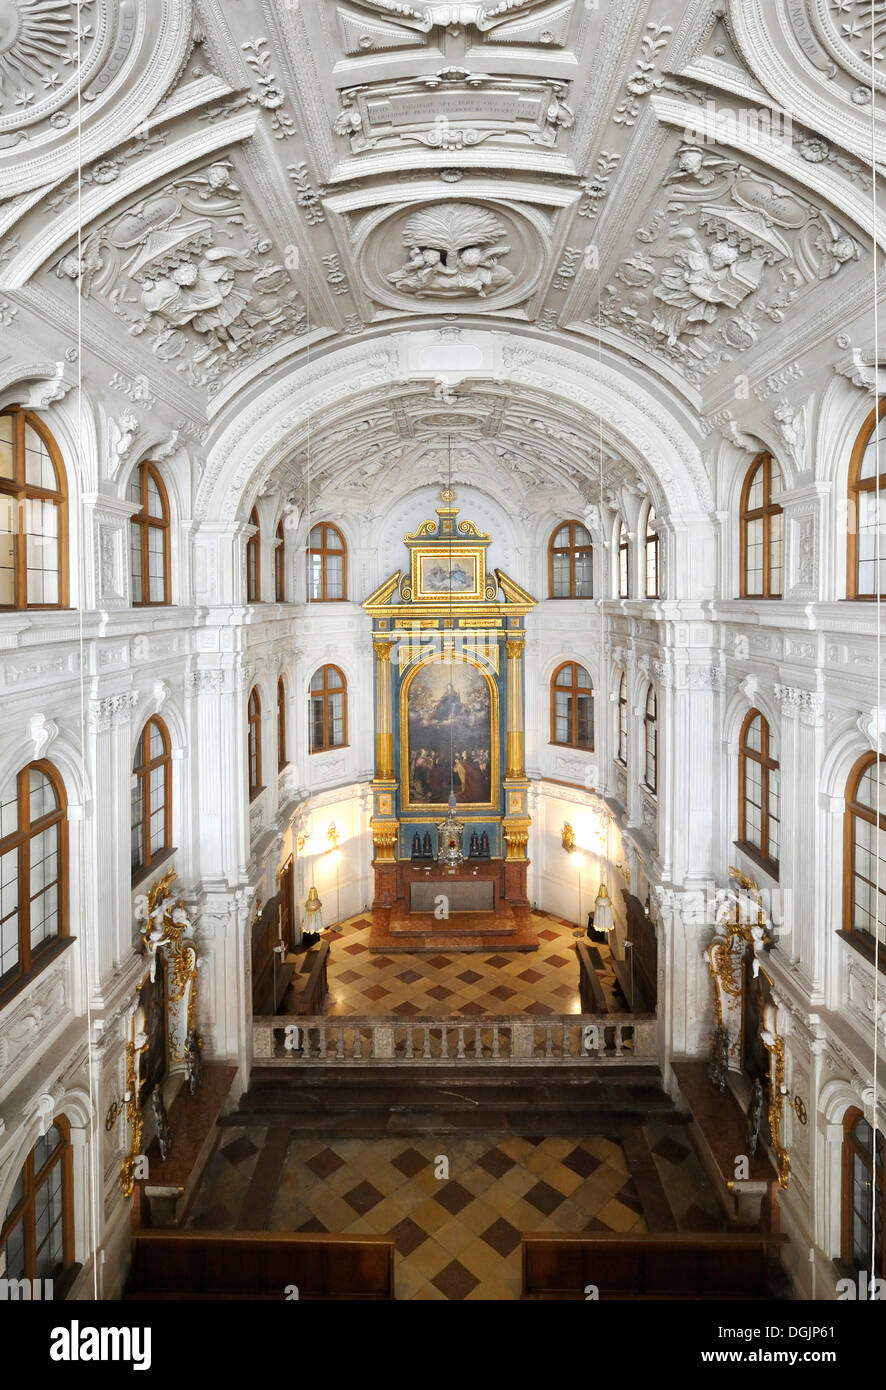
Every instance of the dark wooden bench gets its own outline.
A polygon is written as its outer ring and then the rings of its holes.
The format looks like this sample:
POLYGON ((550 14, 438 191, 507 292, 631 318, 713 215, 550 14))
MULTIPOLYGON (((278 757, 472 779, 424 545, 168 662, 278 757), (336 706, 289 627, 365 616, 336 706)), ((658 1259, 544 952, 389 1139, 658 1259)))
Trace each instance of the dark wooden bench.
POLYGON ((295 1288, 299 1299, 393 1300, 394 1242, 382 1236, 342 1236, 308 1233, 199 1232, 190 1231, 141 1231, 133 1236, 131 1269, 124 1297, 130 1299, 226 1299, 241 1298, 286 1300, 295 1288))
POLYGON ((597 1288, 600 1299, 762 1300, 771 1297, 771 1287, 778 1281, 777 1249, 788 1237, 770 1233, 715 1233, 667 1232, 625 1236, 617 1233, 604 1232, 589 1234, 528 1234, 522 1236, 523 1299, 586 1300, 589 1286, 597 1288))
POLYGON ((580 940, 574 943, 579 965, 579 986, 582 1013, 594 1015, 608 1013, 607 1001, 587 945, 580 940))
POLYGON ((328 989, 327 971, 330 946, 329 941, 324 941, 306 953, 298 971, 293 974, 292 985, 294 997, 287 1011, 297 1016, 318 1015, 325 1012, 328 989))
POLYGON ((655 1005, 649 998, 640 975, 635 971, 632 985, 630 962, 618 960, 613 956, 611 960, 611 965, 622 994, 625 999, 628 1011, 632 1013, 655 1013, 655 1005))

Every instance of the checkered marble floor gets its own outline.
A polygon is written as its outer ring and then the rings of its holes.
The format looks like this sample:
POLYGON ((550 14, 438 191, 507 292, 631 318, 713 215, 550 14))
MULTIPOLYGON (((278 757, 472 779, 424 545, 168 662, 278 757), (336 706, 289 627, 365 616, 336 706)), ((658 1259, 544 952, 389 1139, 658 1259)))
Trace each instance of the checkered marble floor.
MULTIPOLYGON (((517 953, 463 953, 448 951, 434 955, 399 953, 391 956, 371 953, 367 947, 372 923, 365 917, 352 918, 325 934, 331 945, 328 968, 329 998, 326 1012, 333 1016, 467 1016, 529 1014, 543 1017, 580 1012, 578 963, 573 947, 573 924, 543 913, 533 913, 533 924, 539 939, 539 950, 529 955, 517 953)), ((600 980, 611 1008, 625 1011, 625 1002, 617 998, 608 947, 599 944, 600 980)))
MULTIPOLYGON (((397 1299, 506 1301, 519 1298, 521 1287, 519 1238, 523 1232, 603 1230, 643 1232, 647 1229, 622 1146, 613 1139, 453 1137, 442 1138, 416 1137, 373 1141, 304 1139, 290 1141, 270 1205, 268 1230, 390 1235, 395 1244, 395 1290, 397 1299), (438 1177, 441 1157, 448 1160, 448 1176, 438 1177)), ((235 1229, 255 1169, 257 1132, 249 1129, 225 1131, 224 1143, 211 1162, 188 1225, 198 1229, 235 1229)))

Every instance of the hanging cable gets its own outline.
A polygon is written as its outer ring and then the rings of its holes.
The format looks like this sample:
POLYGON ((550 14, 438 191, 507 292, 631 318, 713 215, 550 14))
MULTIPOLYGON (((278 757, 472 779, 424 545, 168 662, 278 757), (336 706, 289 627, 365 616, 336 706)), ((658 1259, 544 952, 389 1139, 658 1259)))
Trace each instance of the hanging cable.
MULTIPOLYGON (((875 423, 874 427, 875 473, 876 480, 874 520, 875 545, 876 641, 877 671, 875 728, 876 753, 874 787, 876 824, 879 828, 882 811, 882 727, 881 723, 882 697, 882 564, 883 505, 880 464, 880 394, 878 232, 877 179, 876 88, 875 79, 877 7, 872 4, 870 42, 871 76, 871 134, 874 342, 875 423)), ((878 1027, 880 988, 880 933, 886 922, 881 920, 883 893, 881 881, 883 860, 879 851, 876 855, 875 882, 874 940, 872 1103, 872 1168, 874 1188, 877 1182, 877 1152, 879 1089, 878 1053, 879 1049, 878 1027)), ((877 1222, 877 1203, 871 1190, 871 1276, 876 1262, 877 1222)), ((860 524, 857 507, 854 525, 860 524)))

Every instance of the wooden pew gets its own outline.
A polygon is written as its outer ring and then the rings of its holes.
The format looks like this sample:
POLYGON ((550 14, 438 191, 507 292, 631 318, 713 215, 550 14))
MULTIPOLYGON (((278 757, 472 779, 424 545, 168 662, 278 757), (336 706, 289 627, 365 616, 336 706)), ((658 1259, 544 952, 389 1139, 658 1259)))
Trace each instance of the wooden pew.
POLYGON ((777 1249, 788 1240, 785 1235, 759 1232, 721 1233, 667 1232, 632 1235, 604 1232, 572 1234, 527 1234, 522 1236, 523 1299, 573 1300, 587 1298, 587 1286, 596 1286, 600 1299, 762 1300, 770 1298, 773 1282, 778 1282, 777 1249))
POLYGON ((324 941, 307 952, 299 970, 292 975, 292 986, 296 995, 294 1006, 289 1010, 297 1016, 318 1015, 325 1013, 328 990, 327 970, 330 945, 329 941, 324 941))
POLYGON ((582 1012, 591 1015, 604 1014, 609 1011, 606 998, 587 946, 583 941, 574 942, 579 965, 579 974, 580 996, 582 1012))
POLYGON ((299 1299, 393 1300, 394 1243, 381 1236, 337 1236, 311 1233, 207 1232, 189 1231, 140 1231, 133 1235, 131 1268, 124 1299, 248 1299, 285 1300, 296 1287, 299 1299))

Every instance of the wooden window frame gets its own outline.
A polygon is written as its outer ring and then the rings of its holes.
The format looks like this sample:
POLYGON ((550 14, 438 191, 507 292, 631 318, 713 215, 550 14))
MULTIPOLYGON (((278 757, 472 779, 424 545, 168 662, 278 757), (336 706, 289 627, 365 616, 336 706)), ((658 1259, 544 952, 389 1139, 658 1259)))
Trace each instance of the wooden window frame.
POLYGON ((9 479, 0 478, 0 494, 13 497, 15 510, 13 546, 15 601, 11 604, 0 604, 0 612, 25 611, 50 611, 69 607, 68 508, 67 477, 60 450, 48 428, 35 413, 21 406, 13 405, 0 410, 0 416, 11 416, 14 422, 13 439, 13 477, 9 479), (30 604, 27 599, 27 560, 25 534, 22 524, 22 511, 28 500, 51 501, 56 504, 58 516, 58 602, 53 604, 30 604), (29 424, 45 444, 54 468, 57 486, 55 490, 45 489, 26 483, 25 429, 29 424))
POLYGON ((554 746, 575 748, 584 751, 595 751, 596 726, 595 694, 591 674, 577 661, 567 661, 560 664, 552 675, 550 685, 550 743, 554 746), (565 743, 556 739, 556 697, 558 693, 562 695, 572 695, 571 713, 571 741, 565 743), (578 742, 578 708, 577 701, 579 696, 589 698, 591 703, 591 743, 586 745, 578 742), (570 686, 558 685, 558 677, 567 669, 571 669, 570 686), (578 670, 583 670, 590 683, 588 687, 578 686, 578 670))
POLYGON ((651 524, 654 519, 654 508, 650 506, 646 520, 645 548, 644 552, 645 564, 645 593, 647 598, 657 599, 661 598, 661 557, 660 538, 658 532, 651 529, 651 524), (649 554, 651 548, 654 553, 655 583, 655 591, 651 592, 649 586, 649 554))
POLYGON ((879 969, 886 974, 886 947, 882 943, 878 952, 876 946, 876 938, 865 930, 854 925, 854 885, 855 877, 854 852, 854 823, 857 818, 863 819, 873 826, 886 830, 886 797, 883 798, 878 821, 876 809, 866 807, 854 800, 861 779, 865 771, 879 762, 886 762, 886 754, 871 752, 861 756, 853 766, 847 780, 845 802, 844 825, 843 910, 843 937, 872 961, 879 956, 879 969))
POLYGON ((644 711, 644 774, 643 785, 652 795, 657 795, 658 754, 659 753, 657 723, 657 714, 658 698, 654 686, 650 684, 647 693, 644 711), (654 764, 652 777, 650 781, 650 728, 654 729, 655 739, 654 764), (653 709, 650 715, 650 701, 653 701, 653 709))
POLYGON ((770 839, 769 827, 770 775, 773 770, 780 773, 780 763, 771 753, 772 737, 769 722, 761 710, 753 707, 745 717, 740 731, 738 768, 739 790, 738 846, 776 880, 779 876, 780 862, 769 855, 770 839), (747 820, 746 765, 748 760, 758 763, 761 770, 760 794, 761 800, 761 843, 758 847, 747 839, 747 820), (751 725, 758 717, 761 721, 761 750, 759 754, 747 745, 747 738, 751 725))
POLYGON ((246 547, 246 604, 261 602, 261 528, 256 507, 250 512, 249 525, 255 528, 253 534, 247 538, 246 547))
POLYGON ((262 778, 262 715, 261 696, 257 686, 252 686, 247 701, 247 768, 249 801, 253 802, 264 789, 262 778), (255 779, 253 779, 253 763, 255 767, 255 779), (253 747, 256 755, 253 760, 253 747))
POLYGON ((34 1166, 34 1145, 29 1152, 19 1173, 23 1176, 23 1194, 20 1201, 8 1216, 0 1212, 0 1249, 4 1246, 13 1227, 24 1217, 22 1224, 25 1235, 25 1278, 31 1280, 38 1279, 37 1270, 36 1215, 36 1198, 57 1165, 62 1165, 62 1239, 63 1251, 61 1268, 50 1276, 54 1283, 54 1293, 58 1296, 59 1278, 75 1264, 73 1184, 73 1147, 71 1141, 70 1124, 66 1116, 60 1115, 53 1120, 53 1125, 60 1132, 61 1141, 38 1172, 34 1166))
MULTIPOLYGON (((860 1108, 850 1106, 843 1118, 843 1138, 841 1154, 841 1260, 851 1270, 857 1274, 861 1272, 854 1259, 852 1235, 852 1157, 858 1157, 869 1170, 873 1198, 873 1186, 877 1179, 877 1136, 881 1131, 873 1129, 872 1153, 869 1157, 855 1138, 855 1130, 860 1119, 868 1120, 860 1108)), ((873 1268, 864 1271, 868 1278, 881 1277, 886 1266, 886 1155, 880 1165, 879 1181, 881 1186, 881 1217, 879 1265, 872 1259, 873 1268)))
MULTIPOLYGON (((783 513, 783 508, 772 500, 772 467, 774 460, 770 453, 764 451, 756 456, 749 467, 742 489, 740 505, 740 598, 754 600, 782 599, 784 569, 782 564, 782 592, 772 594, 771 535, 772 516, 783 513), (763 524, 763 593, 753 594, 748 592, 747 564, 748 550, 748 523, 762 519, 763 524), (749 508, 748 499, 754 479, 760 467, 763 467, 763 505, 758 508, 749 508)), ((784 536, 782 536, 782 557, 784 560, 784 536)))
POLYGON ((308 536, 307 565, 307 602, 346 602, 348 590, 348 552, 345 538, 337 526, 330 522, 315 522, 310 528, 308 536), (327 563, 327 556, 342 554, 342 593, 340 598, 328 598, 327 593, 328 586, 327 563), (311 592, 311 557, 315 555, 320 555, 321 598, 313 598, 311 592), (311 545, 311 536, 318 527, 322 529, 320 546, 311 545), (327 534, 330 530, 338 538, 339 546, 329 546, 327 534))
POLYGON ((618 598, 629 599, 631 595, 631 567, 630 544, 627 529, 624 521, 620 518, 619 523, 618 543, 616 552, 618 569, 617 574, 618 598), (622 554, 626 556, 624 568, 625 582, 622 586, 622 554))
POLYGON ((309 708, 309 748, 311 754, 328 751, 334 748, 348 747, 348 689, 346 677, 339 667, 333 664, 326 664, 312 674, 308 692, 309 708), (340 743, 330 743, 329 695, 343 694, 343 737, 340 743), (323 743, 319 746, 313 746, 313 718, 311 712, 311 702, 320 697, 323 701, 323 743), (320 690, 311 688, 314 680, 318 672, 323 676, 323 684, 320 690), (341 685, 330 685, 328 672, 336 672, 341 682, 341 685))
MULTIPOLYGON (((132 607, 171 606, 171 568, 170 519, 168 494, 157 466, 149 460, 143 460, 137 467, 141 505, 141 511, 130 519, 130 524, 138 528, 142 571, 142 595, 150 595, 149 554, 150 533, 152 529, 161 531, 163 542, 164 597, 160 600, 153 600, 148 597, 132 601, 132 607), (163 518, 155 518, 148 513, 148 487, 149 479, 153 480, 159 492, 163 514, 163 518)), ((130 569, 130 583, 132 576, 130 569)))
POLYGON ((0 982, 0 1005, 22 987, 23 982, 37 975, 55 955, 58 943, 69 937, 69 876, 67 799, 62 777, 54 765, 45 760, 35 760, 19 770, 16 779, 17 813, 17 830, 0 840, 0 855, 18 849, 18 898, 17 923, 19 942, 19 957, 17 967, 0 982), (30 938, 30 844, 35 837, 54 825, 58 825, 58 932, 44 942, 32 954, 30 938), (33 770, 40 772, 50 781, 56 796, 56 809, 31 824, 29 774, 33 770))
POLYGON ((285 537, 282 519, 277 526, 275 534, 274 570, 275 588, 275 602, 281 604, 286 602, 285 593, 285 537))
POLYGON ((620 677, 617 706, 618 730, 617 753, 617 759, 623 767, 627 767, 628 737, 628 708, 626 682, 626 675, 623 671, 620 677))
POLYGON ((142 765, 136 769, 134 753, 131 775, 138 778, 141 784, 141 841, 142 863, 132 869, 132 882, 136 883, 148 873, 152 867, 172 853, 172 766, 171 741, 167 727, 159 715, 153 715, 147 720, 139 736, 142 765), (152 854, 150 846, 151 800, 151 772, 162 767, 164 771, 164 844, 152 854), (150 731, 152 726, 157 728, 163 741, 164 749, 163 754, 150 758, 150 731))
POLYGON ((587 544, 576 541, 576 528, 580 527, 590 536, 588 529, 583 523, 571 520, 559 523, 552 533, 549 541, 548 554, 548 598, 556 600, 564 599, 571 600, 576 599, 588 601, 593 598, 593 543, 591 539, 587 544), (577 596, 576 565, 576 553, 589 553, 591 562, 591 594, 577 596), (569 594, 554 594, 554 557, 559 554, 567 554, 569 558, 569 594), (556 537, 565 527, 569 528, 569 546, 555 545, 556 537))
POLYGON ((278 772, 282 771, 288 764, 286 748, 286 695, 284 677, 280 675, 277 682, 277 760, 278 772))
MULTIPOLYGON (((847 597, 854 601, 877 603, 878 599, 886 599, 886 593, 862 594, 858 592, 858 539, 859 493, 870 491, 882 494, 886 488, 886 467, 882 467, 880 472, 868 480, 860 480, 859 475, 867 446, 882 417, 886 414, 886 397, 868 415, 857 437, 851 454, 848 478, 848 516, 850 524, 847 529, 847 597)), ((880 506, 886 506, 886 500, 881 499, 880 506)))

